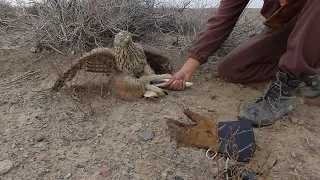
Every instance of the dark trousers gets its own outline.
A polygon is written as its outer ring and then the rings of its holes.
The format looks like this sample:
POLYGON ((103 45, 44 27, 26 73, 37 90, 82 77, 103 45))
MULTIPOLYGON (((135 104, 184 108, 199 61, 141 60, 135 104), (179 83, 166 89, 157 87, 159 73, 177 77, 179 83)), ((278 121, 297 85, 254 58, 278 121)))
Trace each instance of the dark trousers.
POLYGON ((298 15, 283 27, 279 29, 262 32, 242 44, 228 54, 218 65, 218 71, 222 79, 228 82, 237 83, 247 83, 258 82, 270 79, 274 77, 279 68, 284 71, 288 72, 297 77, 309 76, 320 73, 320 0, 308 0, 306 4, 298 15))

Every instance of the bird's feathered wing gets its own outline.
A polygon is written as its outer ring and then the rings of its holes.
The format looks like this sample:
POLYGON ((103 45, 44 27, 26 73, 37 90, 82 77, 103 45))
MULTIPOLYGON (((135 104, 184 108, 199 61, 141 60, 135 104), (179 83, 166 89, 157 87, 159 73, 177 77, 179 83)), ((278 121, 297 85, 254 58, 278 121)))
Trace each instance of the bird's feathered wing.
MULTIPOLYGON (((61 76, 57 80, 52 89, 55 91, 57 91, 63 87, 65 83, 72 80, 80 70, 85 70, 86 72, 101 73, 114 73, 119 71, 116 66, 115 56, 113 51, 109 48, 99 48, 95 49, 81 57, 74 65, 61 76)), ((171 63, 169 59, 155 50, 148 47, 144 47, 144 51, 147 59, 147 62, 155 72, 157 74, 170 74, 174 71, 171 63)))
POLYGON ((153 48, 146 46, 144 46, 144 51, 147 61, 147 62, 153 70, 154 70, 155 74, 172 74, 173 70, 173 67, 171 62, 170 59, 163 55, 159 52, 153 48))
POLYGON ((55 91, 57 91, 64 86, 66 82, 70 81, 77 75, 78 71, 83 70, 87 72, 104 73, 113 73, 117 71, 115 62, 115 58, 114 54, 112 50, 108 48, 98 48, 100 49, 95 49, 81 57, 81 58, 77 60, 76 64, 75 64, 61 76, 58 78, 52 88, 55 91))

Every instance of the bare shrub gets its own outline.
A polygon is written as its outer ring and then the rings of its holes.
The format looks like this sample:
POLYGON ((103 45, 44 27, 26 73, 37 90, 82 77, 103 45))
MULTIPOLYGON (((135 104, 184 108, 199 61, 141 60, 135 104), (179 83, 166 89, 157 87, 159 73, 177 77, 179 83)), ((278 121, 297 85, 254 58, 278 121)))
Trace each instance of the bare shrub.
MULTIPOLYGON (((134 34, 134 40, 148 43, 152 43, 170 49, 177 49, 183 52, 188 51, 198 34, 204 27, 207 21, 215 12, 215 8, 204 8, 206 4, 199 5, 196 7, 189 8, 193 4, 197 4, 192 0, 175 1, 143 0, 41 0, 39 1, 31 1, 28 6, 16 6, 15 17, 5 18, 7 29, 14 29, 24 33, 28 32, 28 39, 34 42, 39 50, 46 48, 53 49, 62 54, 68 51, 88 51, 94 48, 104 46, 110 46, 115 33, 121 30, 127 30, 134 34)), ((247 24, 238 25, 221 49, 224 51, 235 47, 245 34, 249 34, 248 31, 256 30, 255 23, 252 27, 247 24)), ((223 53, 219 52, 215 53, 220 57, 223 53)))
POLYGON ((150 32, 156 32, 160 34, 165 34, 172 33, 176 34, 181 32, 181 26, 185 26, 176 14, 180 13, 181 9, 164 7, 152 0, 126 0, 122 1, 118 0, 45 0, 38 2, 32 2, 31 6, 19 9, 18 18, 19 22, 23 22, 27 29, 33 32, 34 38, 38 45, 51 47, 61 51, 67 47, 77 47, 77 49, 86 51, 95 47, 104 46, 109 46, 114 34, 121 30, 127 30, 134 34, 136 40, 144 40, 150 32))
MULTIPOLYGON (((15 14, 15 9, 8 1, 4 0, 0 0, 0 23, 5 19, 9 18, 13 18, 16 17, 15 14)), ((0 25, 1 27, 1 23, 0 25)))

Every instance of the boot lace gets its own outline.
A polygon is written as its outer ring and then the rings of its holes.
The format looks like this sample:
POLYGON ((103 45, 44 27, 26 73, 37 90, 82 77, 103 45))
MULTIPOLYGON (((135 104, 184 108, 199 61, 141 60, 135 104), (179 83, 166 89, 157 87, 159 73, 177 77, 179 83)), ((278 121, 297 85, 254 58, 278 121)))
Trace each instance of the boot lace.
POLYGON ((267 90, 262 97, 258 97, 260 98, 255 102, 259 102, 263 101, 266 106, 273 112, 276 112, 278 108, 281 101, 282 100, 289 99, 292 97, 290 96, 284 96, 289 93, 284 87, 283 89, 283 84, 279 81, 274 81, 270 83, 269 84, 267 90))

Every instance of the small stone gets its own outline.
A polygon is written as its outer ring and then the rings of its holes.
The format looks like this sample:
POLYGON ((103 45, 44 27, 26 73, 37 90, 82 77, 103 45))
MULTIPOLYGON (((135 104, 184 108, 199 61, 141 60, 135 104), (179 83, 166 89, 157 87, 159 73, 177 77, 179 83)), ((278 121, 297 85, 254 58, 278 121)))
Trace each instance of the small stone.
POLYGON ((46 139, 45 135, 37 135, 35 138, 36 143, 37 142, 41 142, 45 140, 46 139))
POLYGON ((69 179, 72 175, 73 174, 69 173, 63 178, 65 179, 69 179))
POLYGON ((144 141, 152 140, 154 136, 153 134, 154 133, 150 131, 146 131, 144 132, 140 132, 137 134, 140 139, 144 141))
POLYGON ((38 178, 39 177, 43 178, 44 177, 51 172, 49 171, 51 170, 47 169, 43 171, 42 171, 38 174, 38 178))
POLYGON ((30 52, 35 53, 37 53, 38 52, 38 48, 36 47, 31 47, 30 50, 30 52))
POLYGON ((305 124, 303 120, 299 120, 301 121, 298 121, 299 126, 300 125, 304 125, 305 124))
POLYGON ((175 180, 183 180, 185 179, 179 176, 175 176, 174 179, 175 180))
POLYGON ((3 160, 5 161, 1 161, 0 164, 0 175, 3 174, 5 174, 9 172, 13 167, 13 161, 9 160, 3 160))
POLYGON ((167 171, 167 174, 172 175, 175 173, 171 171, 167 171))
POLYGON ((210 98, 212 100, 214 100, 218 97, 215 95, 211 95, 210 98))
POLYGON ((162 171, 162 177, 165 178, 168 176, 168 173, 164 171, 163 173, 162 171))
POLYGON ((299 122, 299 119, 295 118, 291 118, 290 121, 295 124, 299 122))
POLYGON ((80 164, 78 164, 77 163, 76 168, 85 168, 85 166, 80 164))
POLYGON ((27 153, 23 155, 24 158, 28 158, 29 157, 29 153, 27 153))
POLYGON ((131 167, 126 168, 128 169, 123 170, 122 174, 123 172, 123 175, 130 177, 133 175, 133 172, 131 167))
POLYGON ((297 157, 295 153, 293 152, 291 152, 291 156, 294 158, 296 158, 297 157))
POLYGON ((132 124, 128 129, 130 131, 134 133, 139 131, 143 126, 143 124, 141 123, 134 123, 136 124, 132 124))
POLYGON ((107 178, 110 177, 111 173, 107 170, 102 170, 100 173, 100 174, 103 178, 107 178))

